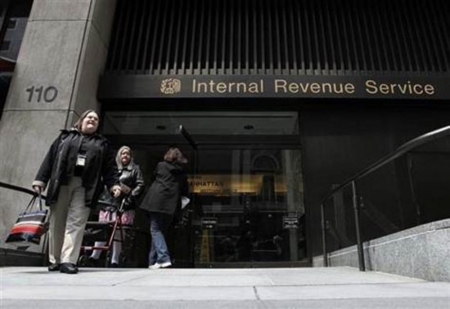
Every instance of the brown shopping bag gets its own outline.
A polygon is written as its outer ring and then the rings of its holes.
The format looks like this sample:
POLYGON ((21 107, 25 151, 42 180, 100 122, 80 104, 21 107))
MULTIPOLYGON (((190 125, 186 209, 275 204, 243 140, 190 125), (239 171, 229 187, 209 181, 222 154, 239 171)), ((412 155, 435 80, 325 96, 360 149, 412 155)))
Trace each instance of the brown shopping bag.
POLYGON ((48 210, 46 209, 42 210, 42 200, 40 195, 38 196, 33 196, 33 197, 23 212, 19 214, 16 222, 11 229, 5 242, 7 243, 22 242, 30 242, 35 244, 39 244, 41 237, 47 230, 47 224, 46 222, 48 210))

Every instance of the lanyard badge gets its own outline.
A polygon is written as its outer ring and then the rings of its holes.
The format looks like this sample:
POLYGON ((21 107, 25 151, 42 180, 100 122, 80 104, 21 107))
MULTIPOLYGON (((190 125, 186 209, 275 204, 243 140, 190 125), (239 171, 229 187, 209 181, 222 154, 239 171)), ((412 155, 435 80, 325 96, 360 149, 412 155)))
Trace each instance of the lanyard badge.
POLYGON ((76 164, 77 167, 84 167, 86 162, 86 155, 84 154, 78 154, 76 164))

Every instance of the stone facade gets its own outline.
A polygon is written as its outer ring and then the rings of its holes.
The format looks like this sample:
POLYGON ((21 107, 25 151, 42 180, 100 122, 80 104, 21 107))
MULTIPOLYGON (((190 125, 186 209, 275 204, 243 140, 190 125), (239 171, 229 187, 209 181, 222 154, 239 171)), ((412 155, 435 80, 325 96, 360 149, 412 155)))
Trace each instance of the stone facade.
MULTIPOLYGON (((379 271, 433 281, 445 281, 450 282, 450 248, 448 244, 450 243, 450 219, 446 219, 419 226, 383 237, 364 243, 365 260, 366 270, 379 271)), ((352 246, 341 250, 335 251, 329 254, 329 266, 347 266, 358 267, 358 255, 356 246, 352 246)), ((323 256, 314 257, 313 266, 318 267, 323 266, 323 256)))
MULTIPOLYGON (((35 0, 30 15, 17 62, 0 126, 0 181, 26 188, 30 187, 38 168, 50 145, 57 135, 60 129, 69 128, 81 113, 88 108, 99 109, 96 93, 99 77, 103 70, 107 55, 109 40, 116 3, 116 0, 35 0)), ((26 194, 0 188, 0 239, 4 239, 15 220, 19 211, 25 206, 29 198, 26 194)), ((0 247, 9 247, 5 243, 0 243, 0 247)))

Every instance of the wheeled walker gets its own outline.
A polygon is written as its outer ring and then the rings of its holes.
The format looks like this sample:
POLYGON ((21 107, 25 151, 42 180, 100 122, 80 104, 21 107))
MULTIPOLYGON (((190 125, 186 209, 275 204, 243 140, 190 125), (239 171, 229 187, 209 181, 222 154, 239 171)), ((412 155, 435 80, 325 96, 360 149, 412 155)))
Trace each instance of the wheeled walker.
POLYGON ((93 266, 89 257, 90 253, 94 250, 98 250, 105 253, 105 268, 110 264, 112 246, 114 242, 124 242, 126 231, 131 228, 123 225, 122 219, 124 200, 123 198, 118 208, 108 205, 107 207, 109 215, 107 222, 89 221, 87 222, 80 254, 78 265, 82 267, 89 266, 93 266), (106 244, 102 246, 95 246, 96 241, 106 242, 106 244))

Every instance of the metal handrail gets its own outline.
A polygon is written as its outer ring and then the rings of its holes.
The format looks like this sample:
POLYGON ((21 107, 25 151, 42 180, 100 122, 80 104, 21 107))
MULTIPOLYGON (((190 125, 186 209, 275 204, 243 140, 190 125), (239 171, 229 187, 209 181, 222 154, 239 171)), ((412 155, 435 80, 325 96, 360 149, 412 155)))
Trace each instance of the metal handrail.
MULTIPOLYGON (((35 196, 37 196, 38 193, 30 189, 25 188, 14 185, 13 185, 6 183, 0 181, 0 187, 2 187, 8 189, 25 193, 35 196)), ((45 199, 45 196, 41 195, 43 196, 41 197, 45 199)))
POLYGON ((450 135, 450 126, 447 126, 421 135, 409 141, 397 148, 397 149, 374 163, 363 169, 330 191, 321 201, 321 213, 322 239, 324 266, 328 267, 328 257, 326 235, 327 223, 325 219, 325 202, 333 196, 337 192, 350 185, 352 186, 353 200, 353 205, 355 216, 355 221, 359 266, 360 271, 365 271, 365 261, 362 241, 361 234, 359 212, 360 205, 359 204, 357 194, 356 181, 377 170, 413 149, 440 138, 450 135))
POLYGON ((347 186, 352 182, 362 178, 367 175, 387 164, 411 150, 436 139, 449 135, 450 135, 450 125, 442 128, 426 133, 407 142, 399 147, 394 151, 372 164, 362 170, 341 184, 334 188, 322 199, 322 204, 338 191, 347 186))

